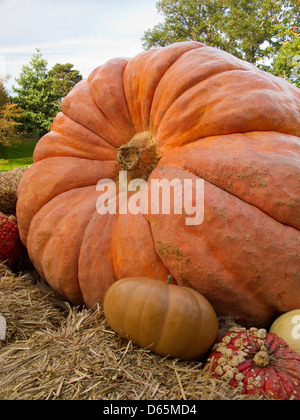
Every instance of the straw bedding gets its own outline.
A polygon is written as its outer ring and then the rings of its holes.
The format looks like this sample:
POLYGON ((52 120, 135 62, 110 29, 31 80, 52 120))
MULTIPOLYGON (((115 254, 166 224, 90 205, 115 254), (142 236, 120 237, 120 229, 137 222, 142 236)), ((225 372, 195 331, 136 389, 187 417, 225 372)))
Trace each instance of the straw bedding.
MULTIPOLYGON (((122 339, 110 329, 106 321, 101 306, 94 312, 85 308, 75 308, 57 298, 54 293, 41 280, 33 268, 17 273, 10 271, 5 265, 0 263, 0 312, 7 320, 6 340, 0 341, 0 400, 86 400, 90 399, 105 400, 229 400, 254 399, 250 397, 240 395, 236 390, 210 376, 209 367, 204 368, 204 361, 183 362, 177 359, 163 358, 122 339)), ((219 319, 224 332, 232 326, 230 319, 219 319)), ((20 171, 11 171, 11 175, 19 178, 20 171)), ((5 173, 6 186, 10 173, 5 173)), ((0 193, 0 202, 5 195, 0 193)), ((12 183, 15 191, 17 182, 12 183)))
POLYGON ((0 172, 0 212, 1 212, 7 215, 15 215, 17 198, 16 195, 16 190, 19 182, 22 176, 26 169, 27 168, 16 168, 12 170, 0 172))

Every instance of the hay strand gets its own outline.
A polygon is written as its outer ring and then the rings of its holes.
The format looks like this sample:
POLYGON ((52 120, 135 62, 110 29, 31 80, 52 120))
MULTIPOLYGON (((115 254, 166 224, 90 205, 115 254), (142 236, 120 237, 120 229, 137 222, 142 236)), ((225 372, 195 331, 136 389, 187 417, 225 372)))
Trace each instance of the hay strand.
POLYGON ((18 185, 23 175, 27 168, 16 168, 9 171, 4 171, 0 172, 0 212, 1 212, 9 216, 12 215, 16 215, 17 190, 18 185))
POLYGON ((73 308, 67 303, 57 305, 57 298, 46 289, 38 287, 36 276, 29 272, 21 276, 15 275, 0 265, 0 308, 7 321, 7 337, 0 349, 0 400, 86 400, 90 399, 105 400, 152 400, 251 399, 242 396, 234 389, 212 378, 208 370, 203 368, 202 361, 187 362, 174 359, 163 358, 122 339, 110 329, 106 321, 101 306, 94 312, 85 308, 73 308))
MULTIPOLYGON (((0 262, 0 313, 6 320, 6 340, 0 340, 0 400, 205 400, 224 400, 257 399, 253 397, 239 395, 238 391, 211 377, 210 372, 202 360, 190 362, 160 357, 121 338, 111 330, 106 321, 101 306, 94 312, 85 308, 75 308, 57 298, 54 292, 42 282, 38 274, 30 264, 25 265, 27 271, 16 273, 8 269, 4 264, 0 262)), ((0 211, 6 214, 15 214, 16 189, 24 170, 19 169, 0 174, 0 211)), ((231 320, 227 326, 222 319, 222 331, 231 325, 231 320)))

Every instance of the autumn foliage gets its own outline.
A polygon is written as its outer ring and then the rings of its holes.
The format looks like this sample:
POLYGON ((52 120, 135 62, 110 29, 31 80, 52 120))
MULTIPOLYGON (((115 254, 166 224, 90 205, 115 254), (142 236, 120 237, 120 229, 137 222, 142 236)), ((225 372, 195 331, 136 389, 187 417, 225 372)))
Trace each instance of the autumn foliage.
POLYGON ((17 141, 20 135, 20 131, 18 129, 21 124, 18 120, 23 114, 22 110, 17 104, 7 103, 0 108, 0 144, 6 146, 10 144, 14 141, 17 141))

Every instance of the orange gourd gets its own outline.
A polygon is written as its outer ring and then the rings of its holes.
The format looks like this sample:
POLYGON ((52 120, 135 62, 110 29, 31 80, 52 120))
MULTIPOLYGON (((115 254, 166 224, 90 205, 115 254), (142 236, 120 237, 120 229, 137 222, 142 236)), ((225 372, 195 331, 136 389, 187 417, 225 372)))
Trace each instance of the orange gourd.
POLYGON ((143 347, 148 348, 158 354, 188 360, 201 358, 211 347, 218 335, 218 322, 216 314, 210 303, 199 293, 193 289, 165 283, 155 279, 143 278, 127 278, 116 281, 108 290, 104 299, 104 311, 107 321, 111 328, 121 336, 143 347))
POLYGON ((119 278, 143 276, 163 280, 171 273, 179 285, 196 289, 212 303, 218 315, 233 315, 240 324, 257 327, 269 325, 276 315, 297 308, 300 300, 300 190, 300 90, 291 84, 225 52, 197 42, 180 42, 168 46, 143 52, 131 59, 113 59, 93 71, 87 80, 79 82, 62 102, 62 111, 55 117, 50 132, 40 139, 34 152, 34 163, 26 172, 18 188, 17 215, 21 237, 37 270, 58 293, 75 304, 85 304, 90 307, 103 302, 106 291, 119 278), (186 214, 119 214, 98 214, 96 207, 97 200, 106 192, 97 191, 98 180, 118 179, 119 169, 127 170, 129 179, 141 178, 150 180, 204 180, 204 219, 202 223, 193 226, 185 224, 186 214))

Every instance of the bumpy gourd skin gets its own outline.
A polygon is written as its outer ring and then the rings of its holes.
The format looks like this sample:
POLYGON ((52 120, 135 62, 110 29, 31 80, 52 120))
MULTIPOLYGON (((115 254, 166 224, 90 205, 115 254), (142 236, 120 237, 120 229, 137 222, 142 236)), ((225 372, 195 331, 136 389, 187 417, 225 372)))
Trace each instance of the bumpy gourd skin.
POLYGON ((0 212, 0 262, 3 262, 9 266, 13 266, 18 263, 22 255, 23 250, 23 246, 20 240, 18 228, 13 216, 8 217, 4 214, 0 212))
POLYGON ((62 111, 55 118, 50 131, 38 143, 34 153, 34 164, 28 169, 19 186, 17 212, 21 237, 36 268, 55 290, 76 304, 84 302, 91 307, 103 300, 106 289, 119 278, 143 276, 165 280, 170 272, 179 284, 197 289, 209 300, 220 315, 230 314, 246 325, 263 326, 270 323, 278 313, 298 308, 300 299, 300 142, 300 90, 284 80, 259 70, 252 65, 227 53, 196 42, 184 42, 144 52, 131 59, 114 59, 94 70, 86 81, 80 81, 62 102, 62 111), (95 189, 100 178, 116 179, 119 171, 117 160, 118 150, 138 133, 152 132, 161 158, 149 179, 204 179, 205 206, 203 223, 196 226, 185 225, 185 215, 134 214, 99 215, 96 210, 96 201, 101 193, 95 189))
POLYGON ((229 332, 220 337, 217 341, 207 360, 211 374, 215 377, 240 390, 244 394, 266 396, 271 399, 284 400, 300 400, 300 355, 290 348, 287 343, 275 334, 269 333, 263 329, 250 328, 249 330, 242 328, 232 328, 229 332))

